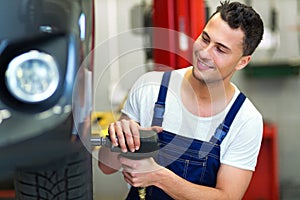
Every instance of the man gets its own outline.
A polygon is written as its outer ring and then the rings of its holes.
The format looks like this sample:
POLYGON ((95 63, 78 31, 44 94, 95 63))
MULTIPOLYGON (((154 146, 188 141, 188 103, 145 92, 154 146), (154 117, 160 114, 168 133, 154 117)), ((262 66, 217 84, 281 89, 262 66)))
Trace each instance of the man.
POLYGON ((101 148, 99 152, 99 167, 105 173, 109 174, 117 171, 122 167, 125 181, 132 186, 127 199, 138 199, 137 187, 147 187, 147 199, 242 199, 251 179, 256 163, 262 137, 262 117, 250 101, 241 94, 239 90, 231 81, 232 76, 237 70, 241 70, 250 62, 252 54, 262 39, 263 31, 263 23, 259 15, 250 7, 240 3, 224 1, 217 9, 194 44, 193 57, 193 66, 183 69, 173 71, 169 81, 165 77, 161 85, 168 84, 168 91, 162 93, 158 84, 162 78, 162 72, 150 72, 141 77, 134 85, 124 106, 120 120, 109 125, 109 132, 112 143, 121 148, 123 152, 138 150, 140 146, 139 129, 152 129, 157 132, 162 145, 158 157, 139 160, 131 160, 111 152, 105 148, 101 148), (156 113, 153 114, 153 108, 157 98, 159 103, 160 96, 166 99, 161 104, 165 109, 162 122, 155 123, 156 113))

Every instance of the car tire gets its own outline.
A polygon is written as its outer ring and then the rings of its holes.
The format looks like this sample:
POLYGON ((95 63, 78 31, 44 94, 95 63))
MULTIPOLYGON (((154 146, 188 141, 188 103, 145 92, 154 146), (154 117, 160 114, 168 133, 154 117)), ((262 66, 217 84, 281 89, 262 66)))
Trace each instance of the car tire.
POLYGON ((61 200, 93 200, 92 173, 92 158, 90 153, 82 147, 82 151, 74 153, 62 159, 47 166, 52 166, 50 167, 45 167, 35 170, 29 169, 31 170, 22 169, 16 171, 15 178, 15 187, 16 199, 28 200, 39 199, 52 200, 56 199, 61 200))

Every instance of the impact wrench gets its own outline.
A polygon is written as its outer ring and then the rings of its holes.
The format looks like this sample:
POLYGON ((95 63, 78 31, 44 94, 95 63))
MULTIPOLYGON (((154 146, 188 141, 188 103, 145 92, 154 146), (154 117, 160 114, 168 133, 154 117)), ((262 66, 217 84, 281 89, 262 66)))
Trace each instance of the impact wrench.
MULTIPOLYGON (((138 151, 132 152, 129 151, 125 153, 121 151, 121 149, 117 146, 112 145, 112 144, 108 135, 107 137, 94 136, 91 138, 91 142, 92 146, 102 146, 109 147, 111 151, 112 152, 116 152, 120 153, 121 156, 134 160, 138 160, 146 158, 153 157, 157 154, 159 149, 158 138, 157 134, 155 131, 143 130, 139 130, 140 134, 140 147, 138 151)), ((138 189, 140 200, 145 200, 146 198, 146 187, 139 187, 138 189)))

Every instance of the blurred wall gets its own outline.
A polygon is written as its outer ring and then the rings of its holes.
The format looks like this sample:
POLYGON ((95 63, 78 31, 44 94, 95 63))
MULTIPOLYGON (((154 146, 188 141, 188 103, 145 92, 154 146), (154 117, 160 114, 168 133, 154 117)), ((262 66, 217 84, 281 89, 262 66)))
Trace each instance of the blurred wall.
POLYGON ((144 37, 138 34, 134 34, 131 29, 130 16, 130 11, 133 5, 135 5, 141 2, 140 0, 96 0, 96 37, 95 60, 95 75, 94 79, 95 93, 95 110, 114 110, 124 99, 134 81, 142 74, 146 72, 147 68, 145 64, 145 54, 143 48, 143 43, 144 37))

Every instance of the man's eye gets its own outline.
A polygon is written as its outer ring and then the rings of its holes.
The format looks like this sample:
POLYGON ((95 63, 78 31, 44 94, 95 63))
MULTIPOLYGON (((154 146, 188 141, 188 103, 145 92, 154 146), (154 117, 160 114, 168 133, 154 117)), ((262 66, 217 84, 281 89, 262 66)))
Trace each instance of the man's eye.
POLYGON ((216 46, 217 51, 221 53, 225 53, 224 49, 223 51, 222 48, 218 47, 217 47, 216 46))
POLYGON ((204 37, 202 37, 202 39, 205 43, 209 43, 209 39, 204 37))

